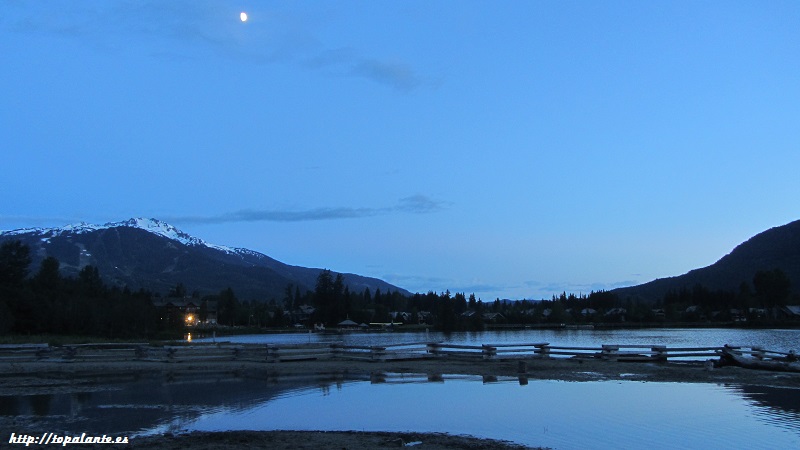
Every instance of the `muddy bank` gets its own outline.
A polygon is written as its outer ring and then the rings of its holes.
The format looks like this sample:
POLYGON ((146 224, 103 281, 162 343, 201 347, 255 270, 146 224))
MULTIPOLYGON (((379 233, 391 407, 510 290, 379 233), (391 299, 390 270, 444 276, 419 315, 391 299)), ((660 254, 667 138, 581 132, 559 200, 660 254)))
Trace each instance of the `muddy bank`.
POLYGON ((426 360, 392 361, 317 360, 270 363, 251 361, 170 362, 140 361, 109 362, 51 361, 4 364, 0 367, 0 395, 23 395, 81 391, 83 387, 96 390, 98 384, 131 380, 144 376, 162 376, 167 379, 219 375, 247 378, 280 380, 306 377, 320 379, 374 379, 384 373, 401 373, 426 374, 430 376, 453 374, 482 376, 488 378, 500 376, 520 377, 520 381, 542 379, 572 381, 630 380, 641 381, 710 383, 796 387, 800 382, 800 374, 772 372, 734 367, 710 368, 710 364, 702 362, 619 362, 590 359, 461 360, 443 358, 426 360))
MULTIPOLYGON (((320 449, 387 449, 408 448, 422 450, 452 450, 456 449, 491 450, 520 450, 532 448, 504 441, 434 433, 355 432, 271 431, 261 432, 246 431, 242 432, 219 432, 215 433, 199 432, 188 434, 132 438, 125 448, 140 449, 175 449, 212 450, 267 449, 271 450, 320 449)), ((78 445, 68 446, 73 449, 97 449, 99 445, 78 445)), ((30 446, 31 449, 45 447, 30 446)))

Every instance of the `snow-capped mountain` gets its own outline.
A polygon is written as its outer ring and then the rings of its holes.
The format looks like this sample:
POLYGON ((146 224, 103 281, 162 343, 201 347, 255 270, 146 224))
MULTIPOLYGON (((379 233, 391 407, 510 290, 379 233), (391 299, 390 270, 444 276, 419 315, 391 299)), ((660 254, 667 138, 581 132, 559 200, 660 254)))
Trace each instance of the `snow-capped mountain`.
MULTIPOLYGON (((60 261, 62 274, 73 275, 86 265, 96 266, 108 284, 135 289, 143 288, 162 293, 182 282, 190 291, 198 291, 203 294, 214 293, 231 286, 240 298, 259 300, 282 300, 287 285, 292 284, 303 290, 313 290, 320 269, 290 266, 253 250, 211 244, 188 234, 167 223, 154 219, 134 218, 124 221, 97 225, 80 223, 57 228, 29 228, 0 232, 0 241, 19 240, 30 247, 33 261, 31 271, 35 272, 43 259, 51 255, 60 261)), ((360 292, 367 288, 372 290, 408 292, 381 280, 352 274, 343 274, 350 291, 360 292)))
POLYGON ((45 239, 66 234, 81 234, 121 227, 128 227, 141 229, 166 238, 179 242, 185 245, 197 246, 200 245, 218 249, 227 252, 235 252, 235 249, 223 246, 218 246, 206 243, 201 239, 192 236, 167 223, 156 219, 137 218, 133 218, 128 220, 119 222, 110 222, 103 225, 95 225, 82 222, 76 224, 72 224, 57 228, 27 228, 9 231, 0 231, 0 236, 9 236, 29 234, 41 235, 45 239))

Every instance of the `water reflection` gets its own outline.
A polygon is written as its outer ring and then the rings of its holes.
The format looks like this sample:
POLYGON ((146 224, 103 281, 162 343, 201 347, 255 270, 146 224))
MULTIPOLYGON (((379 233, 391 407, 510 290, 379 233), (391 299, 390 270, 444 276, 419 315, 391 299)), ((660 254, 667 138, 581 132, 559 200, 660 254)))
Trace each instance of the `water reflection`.
POLYGON ((47 431, 105 433, 134 433, 157 429, 174 430, 178 424, 191 421, 202 414, 212 411, 237 411, 250 408, 273 399, 289 396, 296 390, 306 390, 316 386, 327 390, 332 384, 341 388, 342 378, 282 380, 221 377, 152 377, 121 384, 98 385, 95 391, 21 396, 0 396, 0 423, 7 425, 12 422, 26 427, 27 432, 43 432, 47 431))
POLYGON ((791 430, 796 430, 800 421, 800 389, 786 389, 766 387, 740 386, 730 387, 741 395, 747 401, 757 407, 753 409, 755 414, 759 419, 780 427, 787 428, 791 430))
POLYGON ((701 448, 764 446, 783 448, 800 446, 800 389, 620 381, 570 382, 531 380, 521 377, 467 376, 440 374, 404 374, 376 372, 365 378, 351 379, 340 376, 306 378, 264 379, 223 377, 147 378, 125 383, 99 386, 97 391, 0 397, 0 423, 4 428, 30 432, 54 431, 76 433, 122 434, 176 432, 185 430, 288 429, 328 430, 425 431, 475 435, 510 440, 530 445, 561 448, 678 447, 701 448))
POLYGON ((598 347, 604 344, 642 344, 665 345, 671 347, 698 347, 730 345, 747 346, 759 346, 769 350, 785 352, 792 350, 798 351, 797 345, 800 340, 800 329, 748 329, 694 328, 688 329, 666 328, 649 329, 617 329, 575 330, 527 329, 523 330, 445 333, 432 331, 428 332, 352 333, 343 334, 331 333, 292 333, 245 335, 198 339, 193 342, 226 341, 240 343, 300 344, 307 343, 335 343, 360 346, 387 345, 414 342, 445 342, 464 345, 499 344, 546 342, 557 345, 588 347, 598 347))

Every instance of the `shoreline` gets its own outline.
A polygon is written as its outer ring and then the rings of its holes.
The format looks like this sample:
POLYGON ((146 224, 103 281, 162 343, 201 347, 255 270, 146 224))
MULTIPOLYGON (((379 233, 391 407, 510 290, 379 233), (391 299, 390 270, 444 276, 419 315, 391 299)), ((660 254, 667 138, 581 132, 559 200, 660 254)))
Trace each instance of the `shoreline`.
MULTIPOLYGON (((198 432, 130 438, 126 448, 141 449, 178 449, 188 448, 194 450, 238 450, 242 448, 277 450, 358 449, 381 450, 385 449, 410 448, 421 450, 454 450, 458 449, 487 450, 542 450, 542 447, 531 447, 507 441, 462 435, 454 435, 443 433, 391 432, 352 431, 320 431, 277 430, 273 431, 244 431, 198 432)), ((99 444, 69 444, 70 449, 97 449, 99 444)), ((52 446, 34 445, 24 448, 35 449, 45 449, 52 446)))
MULTIPOLYGON (((793 330, 800 329, 800 322, 787 320, 770 323, 712 322, 668 322, 664 323, 644 322, 613 322, 546 324, 541 323, 531 324, 489 324, 482 330, 454 330, 455 334, 461 332, 540 330, 588 329, 605 330, 679 329, 705 329, 714 330, 719 329, 742 330, 793 330)), ((320 331, 290 328, 223 327, 211 328, 197 327, 174 333, 173 338, 155 337, 138 339, 139 341, 172 345, 184 341, 186 333, 199 333, 201 339, 208 339, 213 335, 222 342, 226 338, 249 335, 297 334, 302 335, 310 332, 335 335, 340 334, 396 333, 401 334, 406 333, 413 334, 427 331, 439 333, 445 333, 428 325, 401 325, 389 331, 375 328, 367 330, 341 330, 333 328, 320 331)), ((138 340, 131 338, 107 338, 96 336, 38 334, 40 335, 8 335, 0 337, 0 345, 29 344, 37 343, 66 344, 126 343, 138 340)))
POLYGON ((707 361, 665 362, 627 362, 580 358, 513 358, 488 360, 449 358, 402 360, 368 361, 332 359, 274 362, 252 361, 158 361, 136 360, 106 362, 66 361, 11 362, 0 366, 0 395, 33 395, 64 392, 83 387, 90 388, 109 383, 118 383, 146 377, 162 377, 166 379, 189 378, 224 375, 238 378, 278 380, 287 379, 356 379, 373 380, 384 374, 423 374, 433 378, 444 375, 471 375, 484 377, 490 380, 494 377, 515 377, 521 380, 598 381, 628 381, 733 384, 779 387, 796 387, 800 385, 800 373, 763 371, 732 366, 715 367, 707 361))

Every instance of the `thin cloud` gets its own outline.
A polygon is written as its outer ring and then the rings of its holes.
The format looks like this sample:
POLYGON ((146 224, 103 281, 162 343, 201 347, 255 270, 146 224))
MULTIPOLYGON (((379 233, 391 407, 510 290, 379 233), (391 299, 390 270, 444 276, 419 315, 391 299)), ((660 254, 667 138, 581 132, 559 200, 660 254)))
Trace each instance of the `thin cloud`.
POLYGON ((363 77, 379 83, 391 86, 398 90, 407 91, 411 90, 422 84, 421 79, 417 76, 409 65, 404 63, 393 63, 372 59, 362 59, 353 67, 352 74, 359 77, 363 77))
POLYGON ((301 17, 284 17, 283 13, 261 9, 246 26, 239 23, 238 11, 223 3, 190 1, 119 1, 87 5, 69 2, 60 4, 58 15, 54 13, 51 5, 33 6, 21 5, 16 11, 17 17, 0 22, 0 26, 22 33, 47 33, 76 39, 90 46, 107 51, 120 51, 127 47, 120 47, 115 38, 124 35, 135 36, 154 58, 179 60, 198 56, 195 51, 211 51, 223 57, 234 58, 256 64, 288 64, 330 75, 366 79, 405 92, 412 90, 425 83, 409 63, 401 61, 386 61, 378 57, 361 55, 353 48, 329 48, 307 29, 308 21, 301 17), (188 48, 162 44, 170 41, 189 44, 188 48))
POLYGON ((319 208, 297 211, 265 210, 243 210, 216 216, 200 217, 188 217, 178 219, 183 222, 194 223, 207 223, 212 224, 236 222, 292 222, 326 220, 368 217, 380 214, 380 209, 370 208, 353 208, 342 207, 338 208, 319 208))
POLYGON ((360 56, 353 48, 340 48, 338 49, 323 49, 303 60, 301 65, 310 69, 325 71, 342 76, 349 76, 367 79, 377 83, 386 85, 401 91, 410 91, 422 85, 423 81, 415 72, 411 65, 404 62, 394 62, 384 61, 380 59, 360 56))
POLYGON ((311 56, 304 59, 301 63, 305 68, 322 70, 332 68, 350 65, 359 58, 353 48, 339 48, 335 49, 326 49, 320 50, 311 56))
POLYGON ((211 216, 189 216, 168 218, 169 221, 199 224, 215 224, 239 222, 296 222, 363 218, 398 213, 406 213, 425 214, 434 213, 446 209, 451 203, 433 199, 423 195, 415 195, 409 197, 401 198, 396 205, 387 207, 325 207, 302 210, 255 210, 249 209, 211 216))
POLYGON ((412 196, 401 198, 398 203, 393 209, 397 211, 417 213, 418 214, 424 214, 437 212, 448 208, 452 203, 439 200, 436 200, 421 194, 417 194, 412 196))
POLYGON ((67 2, 59 5, 57 14, 51 4, 27 5, 18 9, 20 16, 8 22, 12 31, 23 33, 53 34, 78 39, 89 45, 100 48, 110 49, 119 47, 112 43, 115 37, 126 35, 145 36, 184 41, 201 45, 224 46, 235 44, 234 36, 230 32, 230 27, 215 26, 226 13, 226 9, 212 3, 188 2, 184 3, 155 1, 145 2, 120 1, 88 4, 77 2, 67 2))

